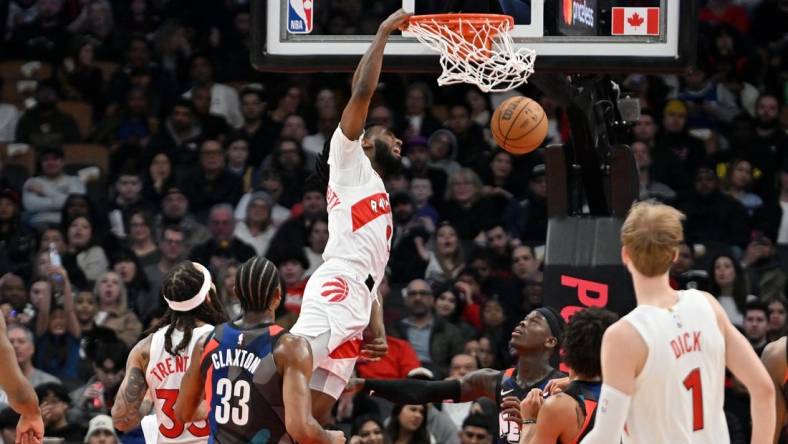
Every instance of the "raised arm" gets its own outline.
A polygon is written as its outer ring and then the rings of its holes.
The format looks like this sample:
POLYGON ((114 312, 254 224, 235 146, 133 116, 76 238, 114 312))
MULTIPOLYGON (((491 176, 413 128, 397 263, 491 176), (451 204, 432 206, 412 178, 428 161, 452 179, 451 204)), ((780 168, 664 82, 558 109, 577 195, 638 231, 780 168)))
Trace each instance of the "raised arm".
POLYGON ((737 379, 741 381, 748 390, 750 397, 750 406, 752 421, 752 428, 751 443, 771 443, 776 424, 774 407, 775 401, 775 390, 771 378, 749 342, 731 323, 718 301, 709 294, 705 294, 715 312, 718 324, 725 339, 726 359, 726 365, 737 379))
POLYGON ((309 344, 302 338, 287 334, 280 339, 274 352, 274 358, 278 369, 283 379, 283 396, 285 415, 285 426, 288 433, 296 442, 307 444, 327 444, 339 442, 344 442, 344 435, 340 432, 330 432, 323 429, 316 419, 312 416, 311 395, 309 383, 312 373, 312 358, 309 344))
POLYGON ((203 402, 204 394, 205 376, 202 371, 202 356, 204 352, 204 346, 210 334, 206 334, 198 340, 192 352, 189 368, 182 379, 177 401, 174 406, 175 416, 177 420, 183 423, 187 423, 200 418, 199 407, 203 402))
POLYGON ((348 392, 363 390, 377 396, 398 404, 424 404, 430 402, 439 403, 448 400, 459 402, 469 402, 485 396, 496 401, 496 392, 501 376, 500 371, 489 369, 481 369, 465 375, 461 380, 426 381, 415 379, 382 380, 370 379, 352 379, 348 386, 348 392))
POLYGON ((54 266, 50 266, 47 273, 51 276, 55 275, 60 275, 63 282, 63 306, 65 313, 67 330, 72 337, 77 338, 81 338, 82 334, 81 327, 75 313, 73 292, 67 271, 62 267, 54 266))
POLYGON ((124 379, 118 391, 111 413, 114 427, 119 430, 124 432, 132 429, 139 425, 141 420, 144 415, 143 411, 148 409, 143 408, 143 404, 148 388, 144 373, 149 360, 149 350, 151 341, 150 336, 136 344, 130 353, 127 362, 124 379))
POLYGON ((353 76, 351 97, 341 116, 340 127, 345 136, 351 140, 356 140, 362 135, 371 99, 377 87, 382 66, 384 49, 390 34, 397 29, 404 25, 410 15, 401 9, 388 17, 380 26, 369 48, 360 61, 353 76))
POLYGON ((782 390, 786 373, 786 348, 788 340, 784 337, 767 345, 762 354, 762 360, 771 378, 775 388, 776 419, 774 435, 774 444, 778 443, 784 425, 786 409, 786 400, 782 390))
POLYGON ((31 385, 19 368, 14 350, 7 336, 7 330, 4 317, 0 315, 0 362, 5 363, 3 371, 0 371, 0 385, 6 393, 10 407, 21 415, 16 432, 16 442, 37 443, 43 438, 44 428, 37 396, 31 385))

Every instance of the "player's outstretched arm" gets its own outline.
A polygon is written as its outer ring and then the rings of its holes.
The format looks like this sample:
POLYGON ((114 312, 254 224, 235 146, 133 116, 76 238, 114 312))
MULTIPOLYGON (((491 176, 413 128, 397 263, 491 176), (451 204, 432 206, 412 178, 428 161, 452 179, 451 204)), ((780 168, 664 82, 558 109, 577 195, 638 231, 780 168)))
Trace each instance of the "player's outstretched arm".
POLYGON ((15 352, 6 334, 7 330, 4 318, 0 315, 0 362, 6 363, 5 368, 0 373, 0 385, 7 394, 8 402, 12 409, 20 414, 20 418, 16 432, 16 443, 39 443, 43 437, 44 429, 38 398, 31 385, 22 372, 17 363, 15 352))
POLYGON ((725 339, 726 353, 726 366, 746 387, 750 396, 752 427, 751 443, 765 444, 771 442, 775 427, 775 418, 774 403, 775 391, 771 378, 747 339, 733 326, 718 301, 709 294, 705 295, 714 309, 718 324, 725 339))
POLYGON ((772 380, 775 389, 776 419, 773 443, 777 444, 784 426, 786 407, 786 400, 782 392, 782 388, 786 371, 786 348, 788 345, 788 339, 784 337, 767 345, 763 352, 761 359, 765 366, 772 380))
POLYGON ((285 426, 288 433, 296 442, 307 444, 314 444, 345 443, 344 433, 337 431, 326 431, 312 415, 311 397, 309 383, 312 373, 312 358, 309 344, 302 338, 287 334, 280 339, 274 352, 274 358, 278 369, 283 378, 283 398, 285 410, 285 426))
POLYGON ((357 140, 362 134, 366 120, 370 101, 377 87, 382 66, 384 49, 390 34, 405 24, 410 15, 401 9, 395 12, 382 22, 372 43, 360 61, 353 76, 351 97, 341 116, 340 127, 345 136, 350 140, 357 140))
POLYGON ((175 416, 177 420, 183 423, 187 423, 199 419, 203 419, 208 415, 204 410, 199 408, 203 405, 205 377, 202 371, 202 358, 205 344, 211 334, 207 333, 198 340, 193 349, 190 359, 189 367, 182 378, 177 400, 174 407, 175 416))
POLYGON ((385 380, 355 378, 350 381, 346 391, 351 392, 364 391, 398 404, 423 404, 431 402, 441 402, 449 400, 456 402, 471 402, 483 396, 496 401, 496 389, 501 377, 500 371, 489 369, 481 369, 465 375, 461 380, 426 381, 415 379, 407 379, 385 380))
POLYGON ((145 374, 145 370, 149 360, 150 336, 136 344, 130 353, 126 364, 125 375, 117 394, 111 413, 114 427, 119 430, 124 432, 132 429, 139 425, 141 420, 144 415, 142 405, 148 390, 145 374))
POLYGON ((604 334, 601 347, 601 361, 603 386, 600 395, 599 404, 608 406, 597 410, 594 428, 583 440, 581 444, 606 444, 620 441, 631 401, 631 397, 635 389, 636 377, 647 359, 647 347, 633 326, 626 321, 620 320, 608 328, 604 334))

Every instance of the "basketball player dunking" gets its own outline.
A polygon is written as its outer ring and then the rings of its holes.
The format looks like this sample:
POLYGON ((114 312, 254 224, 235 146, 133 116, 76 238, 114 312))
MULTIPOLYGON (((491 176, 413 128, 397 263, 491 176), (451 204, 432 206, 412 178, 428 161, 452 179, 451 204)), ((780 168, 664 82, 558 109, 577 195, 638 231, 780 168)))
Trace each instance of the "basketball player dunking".
POLYGON ((784 423, 786 415, 786 404, 788 400, 788 339, 784 336, 767 345, 762 354, 762 361, 766 367, 772 379, 776 393, 775 399, 776 417, 774 436, 774 444, 779 443, 784 427, 784 423))
POLYGON ((581 443, 586 444, 609 444, 623 438, 623 443, 729 443, 729 435, 723 411, 724 378, 726 365, 750 392, 752 418, 752 443, 770 443, 774 425, 774 389, 768 374, 749 343, 731 323, 719 303, 709 294, 695 290, 675 291, 670 287, 668 273, 683 238, 681 213, 669 206, 642 201, 633 206, 621 230, 622 260, 632 276, 638 306, 608 329, 603 338, 601 354, 603 384, 594 428, 581 443))
MULTIPOLYGON (((214 305, 217 298, 210 274, 200 263, 185 261, 176 265, 166 276, 161 292, 169 307, 166 317, 168 324, 137 343, 128 357, 124 379, 119 389, 112 411, 113 423, 118 430, 127 431, 139 425, 144 413, 154 408, 158 425, 157 443, 191 444, 207 442, 209 434, 208 424, 204 421, 184 423, 176 419, 173 408, 178 397, 182 379, 189 366, 189 359, 198 340, 213 329, 213 325, 223 322, 226 318, 220 307, 214 305), (142 406, 147 393, 154 404, 142 406)), ((201 418, 205 418, 207 411, 203 410, 201 418)))
POLYGON ((40 444, 44 434, 44 427, 38 400, 36 393, 29 382, 25 377, 18 366, 14 349, 7 337, 7 329, 4 317, 0 315, 0 362, 5 363, 3 371, 0 371, 0 386, 7 395, 8 402, 12 409, 21 415, 16 430, 16 444, 40 444))
POLYGON ((244 263, 236 274, 234 291, 243 309, 243 316, 238 320, 218 325, 214 331, 200 339, 192 354, 190 367, 182 382, 181 392, 175 407, 176 416, 184 421, 192 418, 205 397, 210 408, 208 419, 211 431, 211 442, 218 444, 273 443, 289 443, 342 444, 346 440, 341 431, 325 431, 311 414, 311 395, 307 384, 312 373, 310 346, 304 339, 287 333, 274 323, 275 312, 281 301, 281 291, 277 268, 267 259, 257 256, 244 263))
POLYGON ((360 61, 353 77, 351 97, 343 112, 339 126, 322 152, 329 166, 327 197, 329 239, 323 255, 325 261, 312 275, 305 288, 300 316, 290 332, 306 339, 311 345, 314 372, 310 384, 313 395, 313 412, 325 424, 332 406, 343 391, 360 353, 371 358, 382 356, 386 350, 381 308, 376 296, 389 256, 393 226, 391 211, 382 176, 400 165, 400 142, 388 129, 378 126, 364 128, 370 101, 377 87, 385 46, 389 35, 406 23, 409 15, 400 9, 387 18, 381 25, 371 45, 360 61), (361 346, 363 332, 370 322, 375 338, 361 346))

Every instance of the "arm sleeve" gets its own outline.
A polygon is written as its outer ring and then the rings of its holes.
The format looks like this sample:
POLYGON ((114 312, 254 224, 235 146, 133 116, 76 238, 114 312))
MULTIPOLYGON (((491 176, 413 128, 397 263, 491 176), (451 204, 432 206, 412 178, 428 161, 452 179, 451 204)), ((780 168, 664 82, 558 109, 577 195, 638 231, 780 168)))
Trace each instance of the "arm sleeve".
POLYGON ((616 443, 620 442, 626 419, 631 401, 631 397, 608 385, 603 383, 599 399, 594 426, 590 433, 584 438, 581 444, 603 444, 616 443))
POLYGON ((459 402, 461 394, 461 386, 460 381, 456 380, 434 381, 425 381, 413 379, 391 380, 378 380, 370 379, 364 381, 364 390, 370 392, 370 394, 383 398, 397 404, 424 404, 430 402, 441 402, 449 400, 459 402))
POLYGON ((351 140, 346 137, 339 126, 338 126, 333 135, 330 142, 330 150, 328 162, 332 169, 338 169, 343 170, 353 168, 361 161, 364 154, 361 145, 361 138, 363 135, 356 140, 351 140))

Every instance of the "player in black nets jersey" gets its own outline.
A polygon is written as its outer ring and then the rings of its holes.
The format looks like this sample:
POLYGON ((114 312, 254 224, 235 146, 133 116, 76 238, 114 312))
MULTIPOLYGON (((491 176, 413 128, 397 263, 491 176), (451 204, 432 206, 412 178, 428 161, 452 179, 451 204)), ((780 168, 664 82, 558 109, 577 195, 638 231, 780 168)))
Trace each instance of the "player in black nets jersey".
POLYGON ((344 433, 337 431, 325 431, 313 417, 309 384, 312 371, 312 357, 308 343, 303 339, 289 334, 274 323, 274 313, 281 300, 281 289, 277 268, 267 259, 257 256, 244 263, 237 272, 234 291, 239 300, 244 313, 240 319, 220 325, 195 347, 174 411, 179 420, 192 420, 204 395, 210 410, 207 419, 211 429, 211 441, 218 444, 290 442, 332 444, 345 442, 344 433))
POLYGON ((520 444, 569 444, 579 442, 593 427, 596 409, 601 388, 601 373, 600 352, 603 333, 611 325, 618 320, 618 316, 610 311, 594 308, 590 308, 578 312, 572 316, 566 328, 563 339, 564 361, 570 368, 569 378, 565 380, 568 385, 554 381, 554 385, 562 387, 563 392, 553 394, 545 399, 543 390, 536 388, 531 390, 521 405, 522 424, 520 444))
POLYGON ((550 380, 561 378, 566 375, 551 366, 551 360, 559 348, 563 330, 564 322, 556 310, 545 306, 532 311, 514 328, 509 346, 513 348, 518 356, 518 361, 515 367, 502 371, 486 368, 469 373, 460 380, 424 381, 411 379, 397 380, 375 380, 353 379, 348 385, 348 392, 363 390, 396 403, 403 404, 423 404, 429 402, 469 402, 481 397, 486 397, 497 401, 500 406, 498 444, 519 444, 521 423, 520 414, 520 403, 533 388, 544 389, 550 380))

